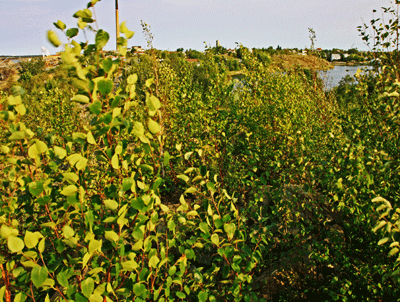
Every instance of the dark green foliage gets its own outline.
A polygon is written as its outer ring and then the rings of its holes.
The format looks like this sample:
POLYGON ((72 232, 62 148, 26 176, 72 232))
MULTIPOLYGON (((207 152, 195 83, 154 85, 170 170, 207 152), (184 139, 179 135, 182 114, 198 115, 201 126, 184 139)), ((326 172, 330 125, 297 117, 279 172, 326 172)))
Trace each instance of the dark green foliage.
POLYGON ((27 61, 21 61, 17 64, 19 64, 19 74, 20 76, 19 81, 23 83, 25 82, 29 82, 32 78, 34 76, 43 73, 43 72, 45 68, 45 62, 42 57, 37 59, 31 59, 27 61))

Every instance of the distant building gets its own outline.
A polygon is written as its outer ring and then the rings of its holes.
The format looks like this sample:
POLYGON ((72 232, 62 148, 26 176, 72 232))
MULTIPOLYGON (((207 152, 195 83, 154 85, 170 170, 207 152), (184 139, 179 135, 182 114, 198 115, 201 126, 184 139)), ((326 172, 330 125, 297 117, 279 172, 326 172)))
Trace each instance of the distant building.
POLYGON ((134 53, 141 54, 145 53, 145 50, 140 46, 134 46, 131 48, 131 52, 133 50, 134 53))
POLYGON ((341 58, 341 55, 339 54, 332 54, 331 57, 331 61, 338 60, 342 59, 341 58))
POLYGON ((197 66, 200 66, 200 63, 198 59, 186 59, 187 62, 192 63, 196 63, 197 66))
POLYGON ((218 40, 216 40, 216 47, 220 47, 221 45, 220 46, 220 41, 218 40))

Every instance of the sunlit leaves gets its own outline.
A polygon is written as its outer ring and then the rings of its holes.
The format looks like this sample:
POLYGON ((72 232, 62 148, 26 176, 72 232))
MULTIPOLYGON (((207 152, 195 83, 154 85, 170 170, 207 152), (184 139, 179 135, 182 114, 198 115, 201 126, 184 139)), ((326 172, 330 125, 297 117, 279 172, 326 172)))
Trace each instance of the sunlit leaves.
POLYGON ((3 224, 0 229, 0 234, 2 238, 6 239, 11 236, 17 236, 18 234, 18 230, 15 229, 8 226, 4 224, 3 224))
POLYGON ((51 30, 50 29, 47 33, 47 38, 50 43, 55 47, 59 47, 62 43, 59 39, 58 35, 53 31, 51 30))
POLYGON ((58 29, 65 30, 66 26, 62 21, 59 20, 55 23, 53 23, 58 29))
POLYGON ((8 140, 12 141, 23 140, 26 136, 25 132, 23 131, 16 131, 12 133, 8 138, 8 140))
POLYGON ((134 32, 129 30, 126 26, 126 21, 125 21, 121 23, 120 28, 121 33, 125 34, 125 35, 127 39, 131 39, 133 37, 134 33, 134 32))
POLYGON ((94 288, 94 280, 92 278, 88 278, 84 280, 81 283, 82 292, 85 297, 89 298, 93 292, 94 288))
POLYGON ((104 205, 105 205, 107 209, 114 210, 116 210, 117 209, 119 205, 115 200, 108 199, 104 201, 104 205))
POLYGON ((161 127, 160 126, 157 122, 152 119, 149 119, 148 122, 148 127, 151 133, 156 134, 160 132, 161 131, 161 127))
POLYGON ((80 10, 76 12, 73 16, 73 17, 78 18, 91 18, 92 16, 92 12, 88 9, 82 9, 84 10, 80 10))
POLYGON ((43 182, 39 181, 35 182, 33 182, 28 184, 29 192, 34 196, 39 196, 44 190, 43 182))
POLYGON ((70 226, 66 225, 63 228, 63 234, 66 239, 68 239, 74 236, 75 232, 70 226))
POLYGON ((151 116, 154 116, 157 111, 161 106, 161 104, 158 98, 153 95, 151 95, 147 94, 146 99, 146 104, 148 108, 150 117, 151 116))
POLYGON ((89 98, 87 96, 83 95, 75 95, 75 96, 71 98, 71 100, 78 103, 85 104, 89 103, 89 98))
POLYGON ((48 149, 46 144, 43 142, 39 140, 35 140, 35 141, 28 150, 28 154, 30 158, 36 158, 41 154, 45 153, 48 149))
POLYGON ((48 271, 46 267, 38 266, 34 266, 31 273, 31 280, 33 283, 37 288, 41 286, 46 280, 48 275, 48 271))
POLYGON ((7 243, 9 250, 13 253, 17 253, 21 251, 24 247, 25 246, 23 241, 21 238, 14 236, 9 236, 7 239, 7 243))
POLYGON ((59 193, 65 196, 70 196, 74 194, 78 191, 78 188, 74 185, 71 185, 64 187, 63 190, 59 193))
POLYGON ((101 29, 96 33, 95 43, 95 47, 96 45, 97 50, 101 50, 107 43, 109 39, 109 34, 101 29))

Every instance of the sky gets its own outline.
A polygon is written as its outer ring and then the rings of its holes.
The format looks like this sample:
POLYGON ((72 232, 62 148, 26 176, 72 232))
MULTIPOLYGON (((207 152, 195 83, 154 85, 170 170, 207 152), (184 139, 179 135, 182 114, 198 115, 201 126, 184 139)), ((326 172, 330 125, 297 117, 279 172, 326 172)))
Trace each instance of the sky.
MULTIPOLYGON (((276 47, 301 49, 311 46, 308 28, 312 28, 316 34, 315 47, 325 49, 337 48, 342 49, 356 48, 360 50, 369 50, 359 35, 357 26, 367 23, 374 17, 372 10, 390 6, 390 0, 280 0, 149 0, 145 1, 131 0, 119 0, 119 22, 125 21, 129 29, 136 33, 127 45, 148 47, 142 31, 141 20, 150 25, 150 30, 154 37, 153 46, 158 49, 174 51, 178 48, 204 50, 206 45, 215 46, 217 39, 225 48, 235 48, 238 43, 250 48, 276 47)), ((89 0, 0 0, 0 55, 41 55, 41 47, 45 47, 53 54, 62 49, 53 47, 46 39, 46 32, 53 28, 66 43, 65 35, 53 26, 53 22, 62 21, 70 28, 77 27, 76 19, 71 16, 78 10, 85 8, 89 0)), ((108 32, 111 37, 105 49, 115 49, 115 0, 102 0, 95 5, 95 14, 98 27, 108 32)), ((85 36, 81 33, 75 38, 79 42, 86 41, 85 36)), ((94 40, 94 33, 87 32, 87 37, 91 44, 94 40)))

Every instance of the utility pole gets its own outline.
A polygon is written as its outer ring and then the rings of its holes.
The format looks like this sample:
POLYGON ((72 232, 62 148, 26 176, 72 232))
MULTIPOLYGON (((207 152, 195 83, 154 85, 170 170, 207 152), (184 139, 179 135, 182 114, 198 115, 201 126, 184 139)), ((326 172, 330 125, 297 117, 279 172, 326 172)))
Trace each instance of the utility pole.
POLYGON ((118 50, 118 39, 120 36, 119 19, 118 4, 118 0, 115 0, 116 17, 116 50, 118 50))

